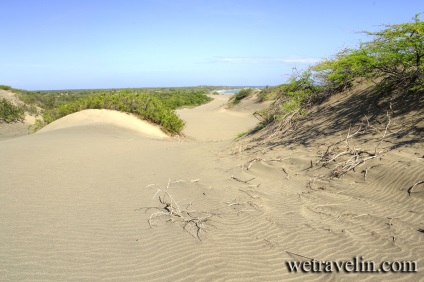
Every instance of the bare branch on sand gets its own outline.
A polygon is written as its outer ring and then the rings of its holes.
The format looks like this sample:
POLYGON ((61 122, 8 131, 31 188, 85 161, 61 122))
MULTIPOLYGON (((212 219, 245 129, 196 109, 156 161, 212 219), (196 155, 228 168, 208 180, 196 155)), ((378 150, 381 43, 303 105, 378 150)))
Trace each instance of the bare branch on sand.
MULTIPOLYGON (((331 171, 332 176, 339 178, 345 174, 368 161, 382 155, 392 149, 388 148, 380 149, 379 148, 386 137, 398 133, 400 129, 391 133, 389 129, 391 122, 390 116, 387 114, 388 121, 383 130, 380 130, 371 125, 366 116, 366 124, 361 124, 356 131, 352 133, 352 128, 350 127, 345 138, 329 145, 324 153, 322 153, 317 163, 322 163, 322 166, 328 166, 334 162, 335 164, 331 171), (352 140, 355 137, 369 133, 370 129, 376 131, 380 135, 375 142, 373 150, 367 150, 360 148, 353 144, 352 140), (344 147, 340 147, 339 144, 344 144, 344 147)), ((363 170, 364 176, 365 180, 369 170, 375 166, 370 166, 363 170)))
MULTIPOLYGON (((201 241, 201 234, 207 232, 206 223, 210 221, 211 218, 218 214, 211 212, 207 212, 192 210, 188 210, 191 205, 192 207, 192 202, 188 204, 184 210, 181 209, 179 203, 169 192, 170 184, 170 179, 165 189, 157 184, 151 184, 146 187, 156 187, 157 190, 153 197, 153 200, 157 195, 161 206, 156 208, 158 211, 151 214, 148 220, 149 226, 152 228, 157 225, 160 218, 167 217, 167 221, 175 222, 180 220, 183 229, 195 238, 201 241)), ((146 207, 146 210, 153 208, 151 207, 146 207)))

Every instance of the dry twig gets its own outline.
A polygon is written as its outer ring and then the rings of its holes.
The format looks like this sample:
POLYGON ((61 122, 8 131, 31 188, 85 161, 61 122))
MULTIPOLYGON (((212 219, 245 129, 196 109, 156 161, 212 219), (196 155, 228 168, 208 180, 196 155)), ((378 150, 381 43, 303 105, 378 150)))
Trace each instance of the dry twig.
MULTIPOLYGON (((253 199, 257 199, 260 197, 257 195, 253 195, 249 193, 249 191, 244 190, 240 189, 238 190, 245 193, 253 199)), ((253 189, 250 189, 250 191, 255 192, 253 189)))
POLYGON ((284 116, 281 120, 274 128, 272 134, 268 137, 268 141, 279 137, 280 136, 284 135, 290 131, 292 131, 296 129, 297 123, 296 117, 299 116, 299 112, 297 109, 296 111, 288 113, 284 116))
POLYGON ((192 206, 192 202, 187 205, 185 210, 181 210, 179 204, 169 192, 170 184, 170 179, 165 189, 160 186, 161 185, 155 184, 151 184, 146 187, 157 187, 157 190, 153 197, 153 199, 159 194, 158 198, 160 203, 164 206, 160 207, 145 207, 146 211, 153 208, 158 209, 158 211, 151 214, 148 220, 149 226, 152 228, 156 223, 160 217, 165 216, 169 218, 166 221, 176 222, 174 221, 181 221, 183 229, 189 233, 193 237, 201 241, 201 231, 206 232, 207 230, 205 224, 209 221, 211 217, 218 214, 210 212, 205 212, 193 210, 188 210, 189 207, 192 206))
MULTIPOLYGON (((360 125, 355 132, 351 133, 352 128, 350 126, 346 138, 329 145, 324 153, 322 153, 317 163, 323 163, 322 166, 329 166, 332 162, 337 162, 331 172, 334 177, 340 177, 352 170, 368 161, 389 151, 389 149, 387 148, 379 150, 379 148, 385 138, 400 131, 400 129, 394 132, 389 132, 389 128, 391 124, 390 116, 387 114, 388 121, 383 132, 380 131, 370 124, 367 117, 365 117, 367 122, 368 123, 360 125), (369 128, 373 129, 378 132, 379 132, 380 136, 376 142, 372 151, 365 150, 357 147, 351 143, 351 140, 358 135, 365 134, 369 128), (343 143, 345 144, 345 148, 337 152, 337 149, 341 149, 337 146, 343 143), (344 161, 338 161, 340 157, 344 157, 344 161), (343 156, 348 156, 347 158, 343 156)), ((365 180, 368 172, 368 170, 374 166, 370 166, 361 172, 364 173, 364 178, 365 180)))
POLYGON ((407 191, 409 195, 410 197, 413 192, 414 187, 416 186, 424 183, 424 180, 419 181, 417 182, 407 189, 407 191))
POLYGON ((231 176, 231 179, 233 179, 239 182, 246 183, 255 179, 255 177, 252 178, 248 180, 245 180, 245 181, 233 176, 231 176))
POLYGON ((304 258, 310 260, 315 260, 313 258, 307 257, 296 253, 292 252, 286 250, 286 251, 289 255, 293 255, 304 258))
POLYGON ((360 172, 363 173, 364 173, 364 179, 365 181, 369 170, 372 168, 379 166, 380 165, 373 165, 375 166, 370 166, 365 168, 365 169, 360 172))

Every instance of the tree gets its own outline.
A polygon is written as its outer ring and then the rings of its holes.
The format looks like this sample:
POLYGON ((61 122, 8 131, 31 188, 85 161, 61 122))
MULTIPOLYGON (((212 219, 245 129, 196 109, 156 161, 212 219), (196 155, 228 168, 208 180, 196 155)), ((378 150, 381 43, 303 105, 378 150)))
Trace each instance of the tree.
POLYGON ((391 78, 394 82, 408 85, 410 89, 424 89, 423 82, 423 64, 422 59, 424 55, 424 22, 420 21, 418 13, 414 18, 412 22, 392 25, 385 25, 386 28, 381 31, 375 32, 366 32, 366 34, 373 36, 374 40, 362 44, 361 49, 368 57, 373 58, 369 62, 374 71, 382 76, 391 78))
POLYGON ((424 90, 423 66, 424 46, 424 22, 420 21, 419 14, 414 17, 413 22, 391 25, 386 25, 383 30, 375 32, 364 32, 374 38, 371 41, 363 43, 356 49, 346 49, 340 52, 332 59, 323 60, 322 62, 312 67, 321 83, 331 89, 339 90, 345 87, 349 87, 356 78, 379 78, 379 81, 397 87, 402 85, 404 89, 413 91, 420 90, 424 90))

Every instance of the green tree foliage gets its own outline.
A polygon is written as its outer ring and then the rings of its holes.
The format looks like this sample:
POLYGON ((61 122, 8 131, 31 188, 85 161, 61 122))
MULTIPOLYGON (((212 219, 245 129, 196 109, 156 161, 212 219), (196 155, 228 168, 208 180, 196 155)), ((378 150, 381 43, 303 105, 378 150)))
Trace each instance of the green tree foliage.
POLYGON ((294 68, 294 73, 287 83, 279 86, 279 91, 276 97, 279 107, 276 111, 274 110, 272 115, 267 118, 268 121, 279 119, 288 113, 295 111, 299 111, 301 107, 308 103, 312 97, 321 91, 322 87, 315 82, 312 70, 309 69, 300 73, 294 68))
POLYGON ((407 23, 392 25, 386 25, 386 28, 381 31, 375 32, 368 32, 366 33, 376 38, 372 41, 362 44, 361 48, 367 56, 372 58, 370 61, 370 66, 372 70, 381 76, 388 77, 399 84, 405 82, 413 89, 423 89, 423 71, 424 69, 422 59, 424 55, 424 22, 420 21, 419 15, 416 15, 413 21, 407 23))
MULTIPOLYGON (((29 91, 19 90, 18 95, 21 100, 28 104, 34 105, 47 110, 55 108, 82 98, 103 93, 116 94, 124 90, 109 89, 107 90, 99 90, 93 89, 91 90, 62 90, 40 91, 29 91)), ((162 101, 165 105, 173 109, 183 106, 196 106, 210 101, 212 99, 205 95, 207 91, 200 88, 162 88, 160 89, 126 89, 135 92, 142 92, 155 97, 162 101)))
POLYGON ((201 105, 212 100, 213 99, 205 95, 206 91, 201 91, 185 89, 169 89, 163 92, 152 91, 148 92, 150 96, 151 95, 161 100, 164 105, 172 109, 176 109, 185 106, 196 106, 201 105))
POLYGON ((159 125, 167 131, 173 134, 180 133, 185 124, 184 121, 179 118, 172 109, 164 105, 160 100, 153 96, 138 92, 132 92, 128 90, 114 94, 102 93, 85 97, 59 106, 55 108, 45 111, 42 115, 44 121, 39 121, 35 126, 35 131, 50 123, 60 118, 70 114, 76 112, 86 109, 107 109, 125 112, 132 113, 143 119, 150 121, 159 125))
POLYGON ((352 86, 355 79, 359 77, 371 77, 376 76, 371 70, 372 58, 368 56, 364 50, 346 49, 337 54, 334 59, 327 59, 316 65, 311 67, 311 70, 315 72, 314 74, 316 81, 325 86, 328 90, 335 91, 339 91, 352 86))
POLYGON ((386 25, 383 30, 375 32, 364 32, 373 37, 373 40, 361 44, 359 48, 343 50, 332 59, 325 60, 312 68, 323 84, 332 89, 339 89, 352 85, 353 80, 360 77, 365 78, 380 78, 380 81, 391 84, 395 87, 401 85, 412 91, 424 89, 423 82, 423 71, 424 69, 422 60, 424 55, 424 22, 420 21, 419 15, 416 15, 413 21, 405 23, 392 25, 386 25))
POLYGON ((341 91, 354 85, 355 81, 362 79, 372 80, 376 84, 374 94, 390 96, 411 94, 422 95, 424 88, 424 67, 423 63, 424 51, 424 22, 420 21, 418 14, 413 21, 401 24, 385 25, 381 31, 373 32, 365 32, 373 38, 368 42, 363 43, 357 48, 343 50, 330 59, 326 59, 300 73, 295 69, 294 74, 287 83, 273 88, 269 93, 277 92, 276 100, 271 108, 267 112, 256 113, 262 120, 262 125, 281 119, 294 112, 301 113, 309 106, 324 99, 330 95, 341 91))
POLYGON ((14 105, 9 101, 1 97, 0 102, 0 123, 6 123, 19 122, 23 121, 24 117, 24 111, 22 107, 19 107, 14 105))
POLYGON ((157 124, 161 125, 164 130, 173 134, 180 133, 184 126, 184 122, 175 114, 174 110, 180 107, 187 106, 197 106, 213 100, 205 94, 213 88, 204 86, 198 87, 176 88, 129 89, 123 90, 110 89, 106 90, 98 90, 94 89, 86 90, 62 90, 40 91, 27 91, 13 88, 4 85, 0 85, 0 89, 12 91, 17 94, 20 99, 26 103, 22 109, 34 114, 39 114, 37 107, 43 109, 43 121, 40 120, 32 127, 35 131, 63 116, 85 109, 109 109, 132 113, 142 118, 157 124))

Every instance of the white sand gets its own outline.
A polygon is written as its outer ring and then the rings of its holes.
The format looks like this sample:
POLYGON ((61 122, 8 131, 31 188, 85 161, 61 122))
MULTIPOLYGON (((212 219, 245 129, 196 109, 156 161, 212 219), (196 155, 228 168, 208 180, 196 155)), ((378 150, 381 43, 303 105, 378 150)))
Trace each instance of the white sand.
POLYGON ((349 177, 339 180, 320 178, 325 169, 307 170, 313 154, 301 147, 289 148, 280 147, 263 154, 253 150, 239 153, 238 147, 229 142, 237 133, 230 130, 245 131, 253 124, 246 115, 220 107, 225 101, 220 97, 212 103, 195 109, 178 111, 187 121, 186 133, 199 141, 168 139, 157 140, 159 136, 152 126, 134 121, 131 116, 105 111, 79 113, 53 123, 38 134, 0 141, 0 281, 96 281, 101 280, 124 281, 350 281, 354 280, 383 281, 423 281, 424 235, 416 230, 424 227, 424 197, 418 193, 411 196, 398 188, 409 185, 423 175, 423 159, 409 157, 406 151, 396 152, 383 160, 387 165, 371 170, 367 181, 349 177), (289 260, 304 260, 303 256, 324 260, 347 260, 359 255, 368 260, 417 260, 420 272, 416 274, 376 274, 346 273, 318 274, 288 273, 285 262, 289 260), (157 188, 145 186, 155 183, 165 187, 171 179, 169 192, 179 203, 180 209, 194 213, 201 211, 213 217, 205 225, 207 232, 200 232, 201 241, 184 231, 178 217, 171 223, 166 216, 154 222, 152 229, 147 222, 152 213, 164 210, 157 197, 153 198, 157 188), (252 163, 255 157, 262 158, 252 163))
POLYGON ((134 131, 145 135, 149 137, 161 139, 168 138, 168 136, 158 127, 146 121, 141 120, 133 115, 117 111, 101 109, 89 109, 68 115, 48 125, 40 130, 39 133, 75 127, 79 127, 101 125, 108 125, 134 131))
POLYGON ((225 108, 229 95, 221 95, 219 96, 211 96, 215 99, 207 104, 191 109, 182 109, 177 111, 181 118, 188 121, 183 133, 192 138, 205 141, 231 140, 237 137, 237 134, 252 128, 257 124, 257 119, 252 116, 253 111, 245 112, 241 112, 225 108))

